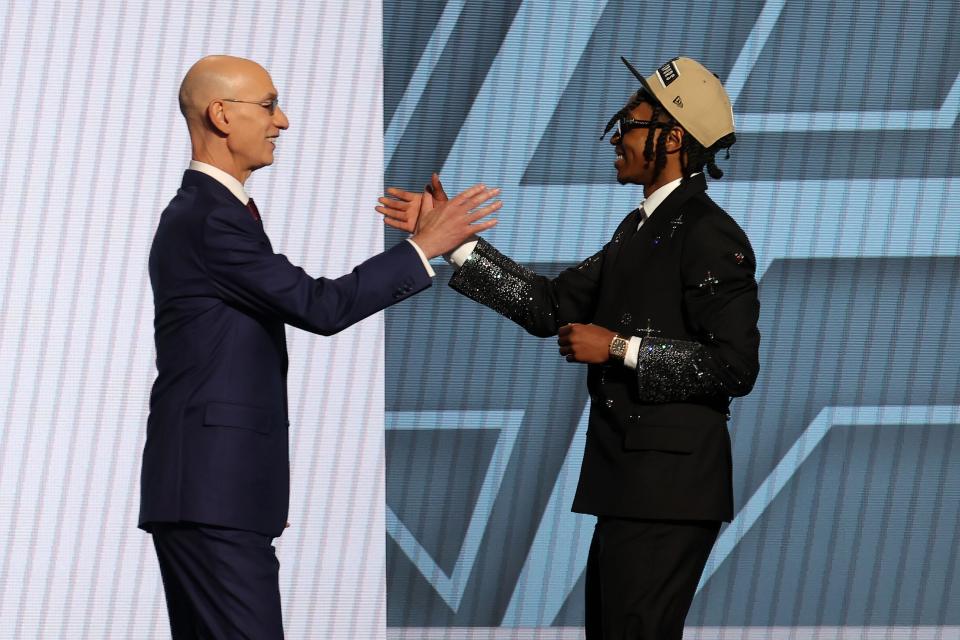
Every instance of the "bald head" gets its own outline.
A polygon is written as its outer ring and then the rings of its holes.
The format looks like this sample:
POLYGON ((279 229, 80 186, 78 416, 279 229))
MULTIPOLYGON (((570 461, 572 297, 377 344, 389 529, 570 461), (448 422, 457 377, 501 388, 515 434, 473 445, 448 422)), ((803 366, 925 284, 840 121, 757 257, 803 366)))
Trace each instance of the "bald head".
POLYGON ((180 108, 187 122, 191 143, 193 159, 218 167, 244 182, 252 171, 272 163, 277 138, 280 132, 290 126, 286 116, 277 104, 277 90, 268 72, 260 65, 250 60, 231 56, 217 55, 202 58, 189 69, 182 82, 179 93, 180 108))
POLYGON ((202 58, 189 69, 181 84, 179 95, 180 111, 190 124, 201 121, 210 102, 216 99, 243 95, 247 89, 265 83, 272 84, 268 73, 262 66, 248 59, 223 55, 214 55, 202 58))

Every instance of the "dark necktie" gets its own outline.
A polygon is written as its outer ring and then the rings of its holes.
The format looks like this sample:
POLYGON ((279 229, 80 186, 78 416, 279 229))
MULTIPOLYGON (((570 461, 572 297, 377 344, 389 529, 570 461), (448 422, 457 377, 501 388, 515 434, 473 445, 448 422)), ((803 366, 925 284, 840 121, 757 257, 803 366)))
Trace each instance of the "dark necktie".
POLYGON ((635 228, 638 230, 640 227, 647 219, 649 217, 642 205, 638 210, 637 220, 637 224, 635 228))
POLYGON ((260 220, 260 216, 259 211, 253 199, 250 197, 246 206, 249 211, 254 219, 258 221, 260 220))
POLYGON ((631 218, 627 229, 626 230, 626 240, 630 240, 636 233, 640 227, 640 226, 645 220, 647 216, 645 211, 642 207, 634 211, 636 212, 634 214, 631 218))

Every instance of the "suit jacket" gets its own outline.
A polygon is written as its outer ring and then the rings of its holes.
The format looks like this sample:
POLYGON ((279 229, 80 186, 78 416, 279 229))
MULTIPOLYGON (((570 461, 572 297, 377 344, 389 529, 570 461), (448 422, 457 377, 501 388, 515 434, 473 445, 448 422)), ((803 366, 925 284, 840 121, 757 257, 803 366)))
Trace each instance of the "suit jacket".
POLYGON ((226 187, 203 173, 187 170, 178 193, 162 213, 149 256, 149 270, 154 296, 157 377, 152 389, 142 469, 139 525, 148 531, 151 523, 188 521, 279 535, 287 519, 289 486, 286 324, 323 335, 332 335, 378 311, 430 286, 430 280, 415 249, 406 241, 370 259, 339 279, 313 278, 273 250, 261 224, 226 187))
POLYGON ((457 290, 516 321, 536 336, 551 336, 566 323, 594 323, 627 336, 643 336, 636 371, 619 364, 589 365, 588 374, 591 408, 584 459, 573 511, 600 515, 654 519, 731 520, 733 513, 730 439, 726 427, 729 398, 749 393, 759 372, 758 303, 754 254, 745 233, 706 193, 706 180, 701 174, 684 181, 637 232, 638 212, 630 212, 601 251, 550 280, 521 267, 482 240, 450 283, 457 290))

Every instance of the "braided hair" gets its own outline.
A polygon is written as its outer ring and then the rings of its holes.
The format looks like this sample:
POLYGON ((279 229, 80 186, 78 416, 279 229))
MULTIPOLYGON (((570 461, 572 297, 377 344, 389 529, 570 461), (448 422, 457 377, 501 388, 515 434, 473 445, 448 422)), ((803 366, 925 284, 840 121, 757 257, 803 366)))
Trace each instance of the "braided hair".
POLYGON ((624 107, 610 118, 604 132, 604 136, 610 131, 620 118, 630 118, 630 112, 642 103, 650 104, 653 110, 650 120, 658 123, 656 128, 660 130, 659 136, 648 135, 643 154, 647 161, 654 161, 653 180, 658 177, 666 163, 666 140, 669 133, 675 126, 683 129, 685 133, 681 149, 681 170, 684 181, 694 174, 706 170, 713 179, 720 179, 724 172, 717 166, 715 156, 722 149, 727 149, 726 158, 729 159, 729 149, 736 141, 736 135, 732 133, 722 137, 709 147, 705 147, 698 141, 678 122, 670 114, 657 99, 642 88, 635 93, 624 107))

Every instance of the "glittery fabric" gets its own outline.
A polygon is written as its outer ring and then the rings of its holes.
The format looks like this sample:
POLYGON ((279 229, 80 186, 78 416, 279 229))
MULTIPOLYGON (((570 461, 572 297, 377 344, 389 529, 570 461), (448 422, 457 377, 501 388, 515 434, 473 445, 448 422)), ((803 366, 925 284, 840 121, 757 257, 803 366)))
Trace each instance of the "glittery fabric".
POLYGON ((720 380, 703 365, 705 354, 703 347, 698 342, 652 337, 642 338, 638 359, 637 371, 640 397, 641 401, 653 403, 680 402, 724 395, 720 380))
POLYGON ((544 313, 551 317, 554 311, 538 309, 534 304, 533 283, 540 276, 510 259, 502 254, 484 239, 480 239, 473 251, 464 263, 455 273, 450 282, 450 286, 460 293, 490 308, 511 320, 525 327, 533 326, 535 313, 544 313))
POLYGON ((576 270, 583 271, 591 267, 602 258, 602 253, 599 252, 584 260, 576 266, 576 270))

